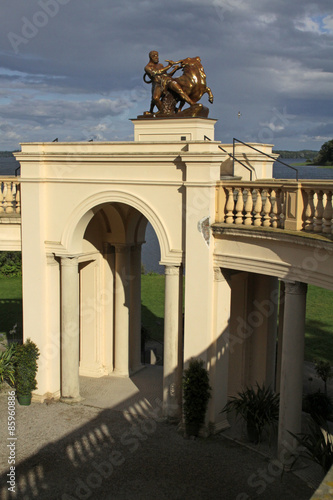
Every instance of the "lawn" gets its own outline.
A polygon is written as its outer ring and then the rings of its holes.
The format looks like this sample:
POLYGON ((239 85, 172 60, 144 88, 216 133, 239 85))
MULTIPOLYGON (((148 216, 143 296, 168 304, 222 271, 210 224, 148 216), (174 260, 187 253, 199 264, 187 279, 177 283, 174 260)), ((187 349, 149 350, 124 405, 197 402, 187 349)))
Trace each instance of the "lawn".
POLYGON ((150 337, 158 341, 163 342, 164 324, 164 301, 165 279, 165 275, 151 274, 141 275, 141 292, 142 314, 142 323, 147 330, 150 337))
POLYGON ((328 360, 333 366, 333 291, 331 291, 309 285, 308 287, 306 313, 305 357, 308 362, 318 358, 324 360, 328 360))

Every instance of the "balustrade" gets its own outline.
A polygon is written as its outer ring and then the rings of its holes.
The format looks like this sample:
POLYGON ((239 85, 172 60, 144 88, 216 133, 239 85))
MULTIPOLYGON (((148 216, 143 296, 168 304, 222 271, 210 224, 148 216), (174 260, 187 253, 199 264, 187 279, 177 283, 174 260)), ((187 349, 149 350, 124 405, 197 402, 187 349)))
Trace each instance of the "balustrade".
POLYGON ((0 178, 0 217, 16 216, 20 215, 21 211, 20 190, 20 182, 11 178, 0 178))
POLYGON ((269 181, 220 181, 217 185, 217 221, 231 225, 239 225, 278 229, 312 232, 329 236, 333 234, 333 208, 332 203, 333 181, 326 181, 325 185, 320 181, 305 181, 297 182, 293 181, 273 179, 269 181))

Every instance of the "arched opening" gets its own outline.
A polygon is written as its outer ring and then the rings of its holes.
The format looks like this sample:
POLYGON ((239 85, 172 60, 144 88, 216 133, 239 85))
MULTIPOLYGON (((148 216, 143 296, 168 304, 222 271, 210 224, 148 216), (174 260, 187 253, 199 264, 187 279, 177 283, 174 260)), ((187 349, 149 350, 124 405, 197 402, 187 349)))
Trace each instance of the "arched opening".
MULTIPOLYGON (((78 286, 79 294, 77 305, 79 312, 79 323, 76 346, 79 342, 79 359, 75 369, 74 362, 62 362, 62 387, 66 386, 64 374, 69 378, 71 371, 77 370, 76 390, 68 385, 63 398, 78 397, 79 391, 79 375, 87 377, 101 377, 108 375, 128 378, 140 371, 142 367, 141 320, 141 249, 145 239, 145 233, 148 221, 144 214, 132 205, 118 201, 103 203, 89 209, 89 216, 84 212, 75 227, 76 235, 72 240, 81 252, 75 254, 75 259, 70 256, 61 259, 68 261, 73 260, 77 261, 78 286), (78 233, 82 233, 82 241, 78 241, 78 233), (66 370, 65 363, 72 364, 66 370)), ((163 370, 166 414, 170 405, 174 414, 179 408, 178 402, 181 394, 180 385, 182 366, 181 354, 182 350, 181 311, 182 298, 180 265, 167 265, 165 271, 166 277, 165 282, 167 318, 164 327, 168 341, 163 370), (168 397, 173 400, 168 407, 168 397)), ((62 295, 74 275, 72 269, 62 281, 62 295)), ((65 360, 68 353, 63 337, 62 360, 65 360)), ((63 321, 62 332, 66 333, 66 326, 63 321)), ((68 323, 74 317, 69 315, 68 323)), ((63 269, 67 272, 67 267, 63 265, 63 269)), ((71 339, 72 348, 75 340, 71 339)))

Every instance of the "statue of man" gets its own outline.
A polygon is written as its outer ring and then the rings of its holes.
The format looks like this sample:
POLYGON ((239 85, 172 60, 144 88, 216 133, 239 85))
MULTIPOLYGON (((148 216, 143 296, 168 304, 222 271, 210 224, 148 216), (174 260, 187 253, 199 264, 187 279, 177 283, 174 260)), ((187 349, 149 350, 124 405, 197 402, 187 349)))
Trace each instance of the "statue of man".
POLYGON ((169 89, 179 94, 182 100, 183 100, 192 106, 195 104, 183 90, 181 86, 171 76, 182 66, 175 66, 176 63, 170 60, 166 60, 169 64, 164 67, 159 62, 159 55, 157 51, 151 51, 149 54, 149 62, 145 67, 145 73, 149 76, 152 83, 152 99, 150 113, 152 113, 155 104, 160 112, 162 108, 161 99, 164 93, 169 89), (166 73, 173 65, 174 67, 170 73, 166 73))

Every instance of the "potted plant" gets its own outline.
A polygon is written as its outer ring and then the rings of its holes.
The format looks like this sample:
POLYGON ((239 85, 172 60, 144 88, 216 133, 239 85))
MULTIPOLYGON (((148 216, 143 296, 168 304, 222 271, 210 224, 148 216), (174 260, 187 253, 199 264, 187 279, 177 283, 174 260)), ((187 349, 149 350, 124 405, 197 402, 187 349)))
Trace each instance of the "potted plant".
POLYGON ((37 362, 39 355, 39 350, 35 343, 28 339, 22 344, 17 344, 15 351, 16 355, 15 370, 15 387, 16 389, 18 402, 22 405, 30 405, 31 401, 31 392, 37 388, 36 374, 38 369, 37 362))
POLYGON ((200 429, 204 422, 211 390, 209 382, 209 376, 207 371, 204 367, 204 361, 199 359, 195 359, 191 358, 188 368, 184 371, 183 382, 183 393, 184 401, 183 408, 186 432, 188 436, 193 435, 198 436, 200 429))
POLYGON ((239 415, 243 417, 246 422, 249 441, 256 443, 260 442, 263 430, 267 426, 271 426, 277 423, 279 414, 279 395, 274 393, 270 388, 266 389, 264 385, 260 387, 257 382, 256 388, 250 387, 245 390, 240 392, 235 396, 230 399, 221 412, 228 412, 235 411, 237 416, 239 415))

